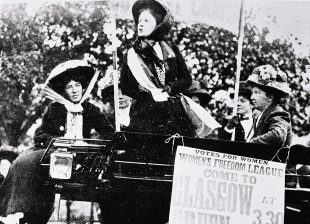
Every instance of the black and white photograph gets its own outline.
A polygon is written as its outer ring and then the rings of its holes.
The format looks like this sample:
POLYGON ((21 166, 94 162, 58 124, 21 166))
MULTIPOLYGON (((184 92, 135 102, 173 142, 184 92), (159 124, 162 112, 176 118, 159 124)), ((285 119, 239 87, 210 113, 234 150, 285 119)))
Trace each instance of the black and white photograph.
POLYGON ((310 224, 310 0, 0 0, 0 224, 222 224, 310 224))

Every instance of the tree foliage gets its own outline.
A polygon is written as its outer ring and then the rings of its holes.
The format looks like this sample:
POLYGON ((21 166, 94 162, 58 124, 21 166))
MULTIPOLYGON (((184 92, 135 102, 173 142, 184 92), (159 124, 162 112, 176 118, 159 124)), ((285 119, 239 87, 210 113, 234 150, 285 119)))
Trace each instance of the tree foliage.
MULTIPOLYGON (((10 145, 16 147, 23 142, 26 131, 43 113, 47 103, 41 98, 40 91, 44 82, 52 68, 65 60, 85 57, 104 74, 107 68, 112 65, 111 25, 109 21, 109 8, 106 2, 86 2, 84 3, 62 3, 55 5, 43 5, 34 15, 29 15, 25 4, 21 4, 2 6, 0 22, 0 47, 1 51, 0 84, 0 138, 10 145)), ((215 95, 221 90, 231 91, 234 86, 236 67, 237 37, 231 33, 222 29, 208 26, 204 24, 187 25, 183 23, 175 23, 168 39, 179 47, 191 71, 193 78, 201 82, 211 95, 215 95)), ((295 55, 292 43, 284 39, 268 42, 266 38, 269 32, 267 27, 261 30, 251 24, 251 19, 247 16, 243 46, 241 80, 245 80, 256 66, 267 64, 278 66, 288 74, 292 93, 287 108, 291 113, 294 132, 300 135, 308 134, 310 125, 309 120, 309 76, 302 68, 303 60, 295 55)), ((130 20, 117 19, 117 28, 119 65, 121 65, 122 59, 135 37, 134 23, 130 20)), ((219 120, 230 112, 224 101, 216 99, 210 106, 212 113, 219 120)))

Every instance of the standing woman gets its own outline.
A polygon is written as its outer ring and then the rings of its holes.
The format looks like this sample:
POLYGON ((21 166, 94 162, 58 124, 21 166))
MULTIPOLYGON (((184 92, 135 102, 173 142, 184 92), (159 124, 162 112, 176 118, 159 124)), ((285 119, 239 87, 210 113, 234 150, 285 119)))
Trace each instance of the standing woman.
POLYGON ((0 216, 7 216, 11 214, 16 214, 20 212, 24 213, 24 218, 21 223, 35 224, 39 223, 42 224, 47 223, 53 209, 54 197, 54 188, 43 186, 44 181, 48 180, 48 173, 40 167, 40 161, 48 145, 53 138, 62 137, 73 139, 90 138, 92 129, 96 130, 103 138, 114 133, 114 129, 97 107, 85 101, 93 86, 92 83, 98 79, 94 69, 84 61, 80 60, 69 60, 55 67, 50 74, 45 90, 48 98, 54 101, 48 108, 43 117, 41 126, 36 131, 34 137, 35 148, 27 150, 18 157, 13 163, 3 183, 0 188, 0 216))
POLYGON ((137 39, 133 42, 133 47, 128 50, 127 58, 125 59, 121 69, 120 86, 124 94, 130 96, 136 101, 132 106, 130 114, 131 122, 129 127, 129 131, 159 134, 172 135, 176 133, 186 136, 194 136, 194 131, 186 115, 179 98, 173 97, 187 89, 191 85, 192 79, 183 57, 176 46, 168 44, 165 38, 172 26, 173 19, 169 11, 165 5, 155 0, 138 0, 133 4, 132 11, 137 31, 137 39))

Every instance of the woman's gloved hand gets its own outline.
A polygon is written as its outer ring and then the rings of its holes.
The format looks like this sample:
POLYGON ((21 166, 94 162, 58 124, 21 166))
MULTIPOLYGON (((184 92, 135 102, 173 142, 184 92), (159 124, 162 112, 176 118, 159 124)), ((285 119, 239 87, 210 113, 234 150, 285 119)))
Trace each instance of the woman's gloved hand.
POLYGON ((233 116, 230 120, 228 120, 227 126, 226 124, 227 129, 231 130, 232 129, 236 127, 239 123, 239 119, 237 115, 233 116))

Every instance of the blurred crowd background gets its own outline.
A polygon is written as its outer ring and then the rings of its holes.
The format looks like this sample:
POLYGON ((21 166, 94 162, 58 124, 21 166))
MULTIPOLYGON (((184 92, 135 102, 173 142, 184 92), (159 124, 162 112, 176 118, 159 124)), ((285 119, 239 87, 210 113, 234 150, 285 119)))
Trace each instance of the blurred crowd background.
MULTIPOLYGON (((21 151, 31 147, 33 130, 40 121, 48 103, 40 94, 45 80, 53 67, 67 59, 86 58, 101 71, 101 78, 112 71, 111 11, 107 2, 66 2, 55 4, 43 5, 35 10, 29 10, 26 4, 1 4, 0 25, 0 130, 1 149, 21 151)), ((230 96, 234 89, 234 85, 236 69, 237 36, 229 31, 204 24, 189 24, 176 21, 169 37, 172 42, 179 46, 194 79, 213 97, 207 108, 219 123, 232 112, 233 102, 230 96)), ((267 64, 278 66, 288 75, 291 90, 291 94, 286 104, 286 109, 291 112, 293 130, 296 138, 303 139, 307 145, 308 135, 310 128, 310 53, 302 55, 296 53, 294 46, 298 45, 302 48, 305 44, 293 33, 288 37, 282 37, 272 40, 267 38, 271 30, 267 27, 257 27, 253 22, 257 15, 251 10, 245 10, 245 35, 243 44, 241 80, 245 80, 256 66, 267 64)), ((117 19, 118 66, 122 64, 122 59, 135 37, 134 24, 132 20, 117 19)), ((93 92, 92 97, 93 102, 100 102, 101 95, 96 88, 93 92)), ((266 14, 266 18, 276 23, 274 16, 266 14)))

